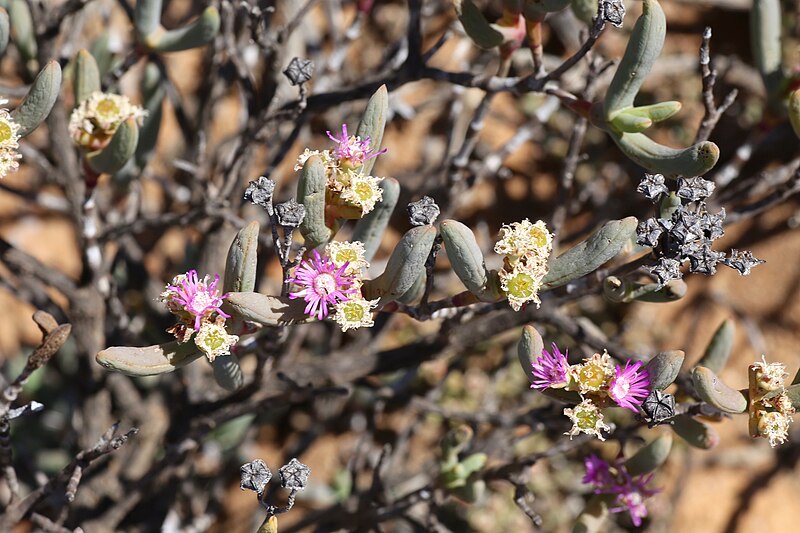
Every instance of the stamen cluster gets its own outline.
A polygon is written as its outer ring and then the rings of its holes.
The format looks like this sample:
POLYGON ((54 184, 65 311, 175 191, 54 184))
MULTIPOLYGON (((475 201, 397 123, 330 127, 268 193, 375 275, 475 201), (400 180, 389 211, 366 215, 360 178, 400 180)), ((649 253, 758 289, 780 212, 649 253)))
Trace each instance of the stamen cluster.
POLYGON ((543 221, 532 222, 525 220, 502 226, 499 235, 499 239, 495 245, 494 249, 496 253, 504 255, 504 266, 498 273, 502 290, 507 295, 509 303, 514 310, 518 311, 529 302, 535 302, 538 308, 541 302, 538 294, 544 277, 548 271, 548 261, 552 248, 552 237, 543 221))

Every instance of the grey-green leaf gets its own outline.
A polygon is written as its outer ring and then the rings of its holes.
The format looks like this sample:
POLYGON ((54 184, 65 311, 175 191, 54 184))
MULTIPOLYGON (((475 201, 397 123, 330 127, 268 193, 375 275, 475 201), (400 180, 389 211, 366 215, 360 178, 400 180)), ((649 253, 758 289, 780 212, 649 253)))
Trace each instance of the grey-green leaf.
POLYGON ((454 3, 457 15, 462 24, 467 35, 480 47, 486 49, 490 49, 499 46, 504 40, 503 35, 489 23, 475 4, 470 0, 455 0, 454 3))
POLYGON ((621 220, 610 221, 587 239, 567 251, 551 262, 549 271, 543 280, 543 289, 549 289, 556 288, 597 270, 601 266, 617 255, 630 240, 634 238, 637 222, 636 217, 628 217, 621 220))
POLYGON ((7 48, 9 42, 10 36, 10 28, 9 17, 8 12, 4 9, 0 8, 0 57, 4 54, 7 48))
POLYGON ((238 292, 255 292, 257 269, 257 252, 260 227, 258 221, 253 221, 239 231, 235 237, 229 249, 227 259, 223 287, 223 293, 238 292))
POLYGON ((235 355, 230 355, 226 356, 217 356, 212 363, 213 373, 216 383, 228 391, 234 391, 240 388, 243 384, 244 380, 242 370, 235 355))
POLYGON ((436 229, 432 226, 419 226, 411 229, 403 236, 389 258, 385 271, 377 278, 365 282, 364 287, 365 296, 369 299, 380 297, 383 304, 404 294, 414 285, 420 274, 425 272, 425 264, 437 234, 436 229))
POLYGON ((101 90, 101 82, 98 64, 93 56, 85 49, 81 49, 76 56, 74 66, 74 73, 73 88, 75 104, 76 106, 88 98, 93 93, 101 90))
POLYGON ((440 232, 445 245, 445 249, 453 270, 468 290, 474 294, 480 299, 488 302, 497 301, 504 296, 498 290, 492 290, 495 284, 490 283, 490 276, 485 266, 483 254, 471 229, 460 222, 453 220, 443 220, 440 226, 440 232))
POLYGON ((661 352, 652 358, 644 367, 648 372, 650 383, 650 388, 655 389, 662 390, 674 382, 678 375, 684 360, 685 356, 684 352, 679 350, 661 352))
MULTIPOLYGON (((356 135, 363 139, 370 138, 370 150, 375 151, 380 150, 384 132, 388 111, 388 91, 386 85, 382 85, 372 96, 369 100, 361 120, 357 128, 356 135)), ((363 163, 362 168, 363 173, 369 175, 377 158, 370 158, 363 163)))
POLYGON ((630 475, 635 476, 647 474, 652 472, 664 463, 668 457, 672 446, 672 435, 668 433, 659 436, 642 448, 625 462, 626 468, 630 475))
POLYGON ((20 126, 19 135, 25 137, 34 131, 48 116, 59 96, 62 75, 61 68, 57 61, 49 61, 39 73, 34 80, 27 94, 19 106, 11 113, 13 118, 20 126))
POLYGON ((89 166, 95 171, 99 173, 106 173, 111 174, 118 171, 123 168, 128 161, 134 155, 138 141, 138 126, 134 118, 130 118, 120 124, 109 143, 103 149, 86 154, 86 160, 89 166))
POLYGON ((27 2, 24 0, 9 0, 8 7, 11 34, 15 44, 21 55, 26 62, 36 60, 38 52, 38 47, 36 39, 36 34, 32 15, 27 2))
POLYGON ((698 366, 692 370, 692 380, 696 391, 701 398, 709 404, 725 412, 734 414, 746 411, 748 406, 748 401, 746 396, 741 392, 728 386, 713 372, 709 369, 704 367, 698 366))
POLYGON ((534 378, 532 371, 533 364, 537 358, 541 357, 544 348, 543 339, 537 330, 533 326, 527 325, 523 328, 522 333, 517 345, 517 354, 522 369, 529 381, 533 382, 534 378))
POLYGON ((147 112, 139 132, 139 140, 135 154, 136 165, 140 168, 144 168, 153 156, 159 133, 163 114, 163 101, 166 94, 166 90, 159 67, 152 62, 148 62, 145 68, 141 83, 144 107, 147 112))
POLYGON ((96 354, 96 361, 102 366, 110 370, 119 372, 132 376, 151 376, 171 372, 199 358, 202 354, 191 341, 183 344, 174 341, 165 344, 143 347, 110 347, 96 354))
POLYGON ((678 415, 672 419, 671 427, 675 433, 683 439, 689 444, 694 447, 707 450, 716 446, 719 442, 719 437, 716 431, 708 425, 695 419, 688 415, 678 415))
POLYGON ((718 328, 708 345, 704 354, 698 365, 705 367, 716 373, 720 372, 726 364, 732 349, 735 332, 735 323, 730 319, 726 319, 718 328))
POLYGON ((305 206, 305 217, 299 228, 305 240, 306 246, 310 249, 318 248, 326 245, 331 237, 331 230, 325 225, 325 205, 327 177, 324 165, 320 157, 312 156, 304 164, 298 184, 297 201, 305 206))
POLYGON ((225 301, 223 309, 242 319, 258 323, 267 326, 287 325, 304 323, 313 320, 303 312, 306 305, 304 299, 291 299, 287 297, 279 297, 266 295, 254 292, 234 292, 229 294, 225 301))
POLYGON ((156 52, 176 52, 207 45, 217 34, 220 27, 220 17, 217 8, 209 5, 203 12, 198 19, 179 29, 165 31, 161 28, 150 34, 144 40, 146 46, 156 52))

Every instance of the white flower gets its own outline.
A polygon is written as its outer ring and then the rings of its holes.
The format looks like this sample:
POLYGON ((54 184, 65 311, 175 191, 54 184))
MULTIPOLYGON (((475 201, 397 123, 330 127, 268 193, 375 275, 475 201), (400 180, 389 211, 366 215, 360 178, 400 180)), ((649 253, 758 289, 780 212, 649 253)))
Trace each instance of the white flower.
POLYGON ((204 352, 210 362, 212 362, 219 356, 230 354, 230 348, 239 340, 238 336, 228 334, 224 326, 224 322, 218 323, 204 322, 195 337, 195 344, 200 350, 204 352))
POLYGON ((768 439, 772 447, 785 442, 788 437, 788 432, 789 426, 792 421, 790 417, 778 412, 771 412, 759 411, 758 427, 758 431, 761 436, 768 439))
POLYGON ((126 96, 96 91, 76 107, 71 114, 68 129, 73 142, 78 145, 93 149, 101 148, 104 142, 110 138, 124 121, 133 118, 140 124, 147 113, 139 106, 132 104, 126 96))
POLYGON ((495 245, 495 252, 513 259, 525 257, 529 266, 546 264, 552 249, 552 236, 549 232, 544 222, 540 220, 532 224, 527 218, 522 221, 504 225, 499 232, 499 239, 495 245))
POLYGON ((600 431, 610 431, 611 428, 603 422, 603 415, 599 408, 587 398, 573 409, 565 408, 563 412, 573 423, 572 429, 564 434, 572 437, 580 433, 595 435, 599 440, 604 441, 605 439, 600 431))
POLYGON ((382 190, 378 185, 383 179, 361 174, 351 174, 349 184, 343 187, 341 194, 341 199, 346 203, 352 206, 360 208, 363 216, 370 212, 374 209, 376 203, 382 200, 382 190))
MULTIPOLYGON (((18 161, 21 157, 18 151, 19 146, 18 142, 20 125, 15 122, 8 110, 4 108, 0 108, 0 178, 18 169, 19 165, 18 161)), ((0 98, 0 105, 4 105, 9 102, 5 99, 0 98)))
POLYGON ((367 300, 358 296, 336 304, 335 309, 334 319, 343 332, 349 329, 357 329, 363 327, 372 327, 374 323, 372 316, 372 309, 377 306, 378 300, 367 300))
POLYGON ((517 263, 510 272, 504 268, 498 273, 501 284, 501 288, 507 296, 510 305, 515 311, 519 311, 523 305, 529 302, 534 302, 538 308, 541 303, 538 292, 541 288, 542 280, 547 271, 540 268, 530 268, 522 263, 517 263))
POLYGON ((368 268, 369 264, 364 257, 365 253, 364 243, 357 241, 348 241, 344 242, 338 241, 332 241, 325 247, 325 253, 334 263, 338 268, 348 262, 348 267, 344 270, 345 274, 357 275, 361 273, 362 269, 368 268))
POLYGON ((767 363, 764 355, 762 355, 762 360, 751 365, 751 368, 755 370, 756 376, 756 383, 761 392, 770 392, 784 389, 784 380, 789 376, 785 370, 785 366, 781 363, 767 363))

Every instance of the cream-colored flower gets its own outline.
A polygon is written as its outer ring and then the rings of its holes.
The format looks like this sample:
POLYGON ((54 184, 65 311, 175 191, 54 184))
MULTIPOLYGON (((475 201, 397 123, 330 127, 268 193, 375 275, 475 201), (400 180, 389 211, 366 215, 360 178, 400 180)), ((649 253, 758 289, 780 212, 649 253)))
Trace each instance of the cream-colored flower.
POLYGON ((513 261, 517 258, 526 257, 530 259, 528 263, 546 263, 552 249, 552 236, 549 232, 544 222, 540 220, 532 224, 527 218, 522 221, 504 225, 499 232, 499 239, 495 245, 495 253, 508 256, 513 261))
POLYGON ((564 434, 570 436, 570 438, 580 433, 594 435, 601 441, 605 440, 601 432, 612 430, 609 426, 605 424, 603 420, 604 416, 598 407, 587 398, 573 409, 569 408, 564 409, 564 414, 569 417, 573 424, 572 428, 564 434))
POLYGON ((298 158, 293 171, 299 171, 303 169, 303 167, 308 159, 313 156, 319 156, 327 170, 327 169, 336 165, 335 161, 328 150, 311 150, 306 148, 302 154, 298 158))
POLYGON ((762 355, 762 361, 755 362, 750 366, 756 371, 756 383, 761 392, 769 392, 783 390, 785 379, 789 376, 785 369, 785 365, 781 363, 767 363, 764 355, 762 355))
POLYGON ((589 358, 584 359, 584 363, 570 367, 570 373, 575 381, 578 385, 581 394, 598 391, 605 387, 614 375, 614 366, 608 353, 604 350, 603 354, 595 353, 589 358))
POLYGON ((365 253, 364 243, 357 241, 332 241, 325 247, 325 253, 334 263, 338 268, 347 263, 348 265, 344 272, 345 274, 352 275, 360 274, 363 269, 369 268, 369 264, 364 257, 365 253))
POLYGON ((377 306, 378 300, 367 300, 359 296, 355 296, 346 301, 340 302, 335 305, 335 310, 334 319, 343 332, 352 329, 357 329, 363 327, 372 327, 374 323, 372 315, 372 310, 377 306))
POLYGON ((771 412, 759 411, 758 427, 758 431, 761 436, 768 439, 772 447, 784 443, 787 439, 789 426, 792 421, 791 417, 775 411, 771 412))
MULTIPOLYGON (((18 160, 22 157, 18 150, 19 146, 18 142, 19 138, 18 132, 20 127, 14 120, 8 110, 4 108, 0 108, 0 178, 1 178, 12 172, 16 171, 19 167, 18 160)), ((0 99, 0 106, 7 104, 8 100, 4 99, 0 99)))
POLYGON ((530 302, 534 302, 538 308, 541 303, 538 292, 541 288, 543 278, 547 271, 539 268, 532 269, 521 263, 517 263, 510 272, 505 269, 499 271, 498 274, 501 284, 501 288, 506 295, 511 306, 515 311, 519 311, 523 305, 530 302))
POLYGON ((366 215, 374 209, 376 203, 382 200, 382 189, 377 185, 384 179, 360 174, 351 174, 349 184, 342 189, 341 196, 342 201, 354 207, 360 208, 362 212, 362 216, 366 215))
POLYGON ((93 93, 73 110, 68 127, 70 135, 75 144, 92 149, 98 149, 112 136, 123 122, 132 118, 140 124, 147 113, 141 107, 131 103, 129 99, 125 96, 97 91, 93 93))
POLYGON ((230 354, 230 348, 240 339, 235 335, 229 335, 224 326, 224 321, 220 321, 221 323, 204 322, 201 326, 195 337, 195 344, 200 350, 204 352, 210 362, 213 362, 219 356, 230 354))

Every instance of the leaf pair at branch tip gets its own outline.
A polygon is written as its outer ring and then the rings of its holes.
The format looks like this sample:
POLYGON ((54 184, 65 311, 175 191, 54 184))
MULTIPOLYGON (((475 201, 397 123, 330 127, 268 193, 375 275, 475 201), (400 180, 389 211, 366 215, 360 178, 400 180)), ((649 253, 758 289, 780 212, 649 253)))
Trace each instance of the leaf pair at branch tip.
POLYGON ((154 52, 175 52, 203 46, 211 41, 218 33, 220 26, 220 16, 216 7, 212 6, 207 7, 198 18, 181 28, 167 31, 160 23, 162 7, 162 0, 138 0, 135 7, 134 16, 134 21, 140 41, 147 50, 154 52))

